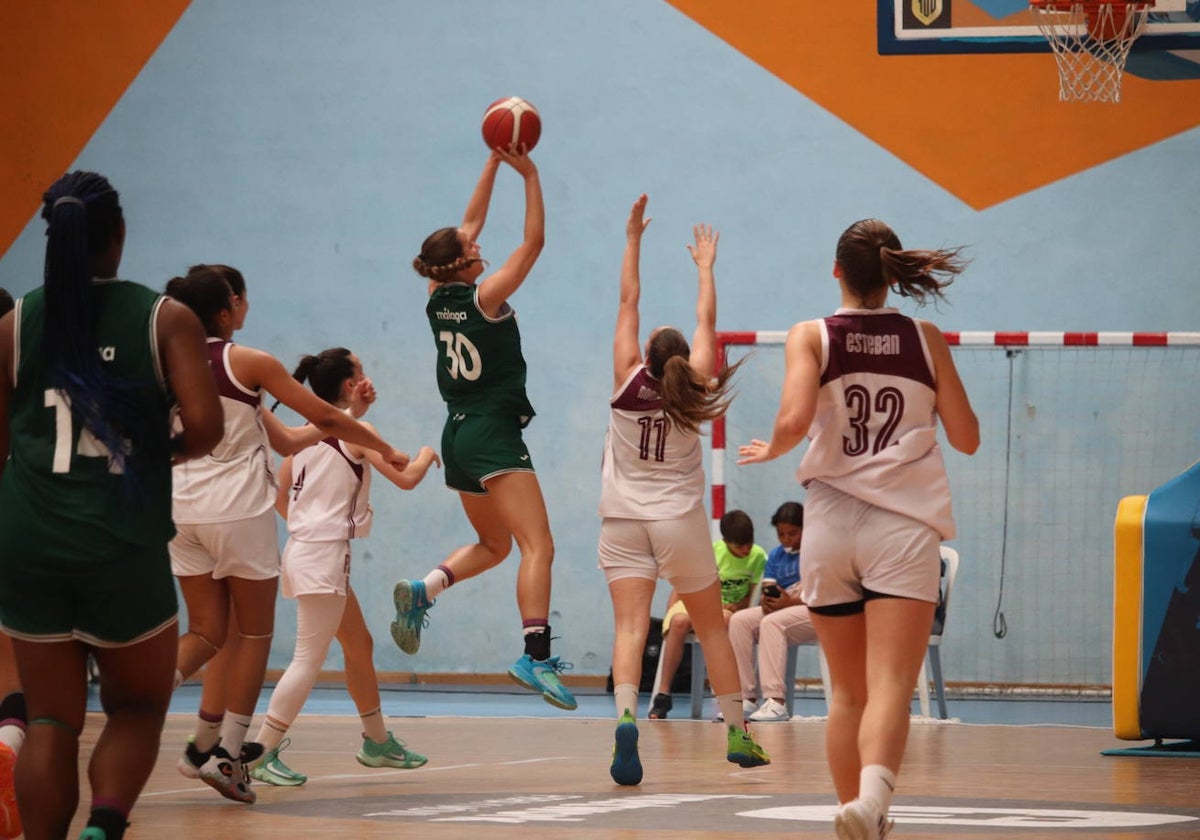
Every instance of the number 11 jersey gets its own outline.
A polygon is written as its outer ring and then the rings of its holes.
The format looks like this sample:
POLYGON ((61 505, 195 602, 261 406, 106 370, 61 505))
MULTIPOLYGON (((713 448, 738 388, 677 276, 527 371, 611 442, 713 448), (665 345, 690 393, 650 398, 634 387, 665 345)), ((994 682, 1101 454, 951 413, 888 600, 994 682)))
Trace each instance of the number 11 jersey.
POLYGON ((704 480, 700 435, 675 428, 662 410, 661 384, 644 365, 636 367, 610 400, 610 419, 604 445, 599 516, 643 520, 664 520, 683 516, 703 504, 704 480))

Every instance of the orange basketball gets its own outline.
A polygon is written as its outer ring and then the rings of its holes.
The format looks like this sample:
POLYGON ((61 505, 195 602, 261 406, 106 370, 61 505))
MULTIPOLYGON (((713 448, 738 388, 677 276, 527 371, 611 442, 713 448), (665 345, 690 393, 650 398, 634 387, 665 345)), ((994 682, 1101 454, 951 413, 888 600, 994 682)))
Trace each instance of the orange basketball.
POLYGON ((519 151, 523 145, 526 151, 531 151, 536 145, 540 137, 541 129, 540 115, 535 107, 525 100, 518 97, 507 97, 495 101, 487 107, 483 116, 481 129, 483 138, 488 148, 519 151))

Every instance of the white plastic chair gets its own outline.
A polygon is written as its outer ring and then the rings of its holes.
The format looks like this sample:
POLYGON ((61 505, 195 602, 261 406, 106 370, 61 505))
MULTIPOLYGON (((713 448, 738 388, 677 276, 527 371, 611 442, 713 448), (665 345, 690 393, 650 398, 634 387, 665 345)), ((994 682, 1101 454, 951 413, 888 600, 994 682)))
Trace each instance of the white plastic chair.
MULTIPOLYGON (((689 631, 684 640, 684 654, 691 650, 691 682, 690 687, 691 709, 691 718, 698 719, 702 717, 705 694, 706 668, 703 650, 694 632, 689 631)), ((660 647, 656 676, 651 694, 651 699, 659 693, 671 694, 669 685, 666 692, 662 692, 663 670, 663 655, 660 647)), ((761 587, 761 581, 753 586, 750 597, 750 604, 758 604, 761 587)))
MULTIPOLYGON (((948 719, 945 695, 945 686, 940 657, 940 646, 950 603, 950 599, 959 565, 959 556, 957 550, 942 544, 940 554, 945 566, 941 580, 942 599, 941 610, 942 618, 940 625, 936 618, 930 636, 926 659, 930 668, 928 672, 923 660, 916 688, 922 717, 930 717, 930 684, 928 673, 932 674, 940 718, 948 719)), ((789 714, 793 713, 795 690, 798 645, 791 645, 788 649, 785 671, 786 696, 785 703, 789 714)), ((831 685, 828 667, 823 651, 817 644, 824 694, 828 706, 828 699, 831 695, 831 685)))

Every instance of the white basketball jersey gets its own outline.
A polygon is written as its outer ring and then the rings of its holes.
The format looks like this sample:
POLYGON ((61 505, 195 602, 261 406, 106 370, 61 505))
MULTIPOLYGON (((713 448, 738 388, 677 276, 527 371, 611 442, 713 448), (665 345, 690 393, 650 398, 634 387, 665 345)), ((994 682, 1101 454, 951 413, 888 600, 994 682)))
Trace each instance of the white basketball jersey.
POLYGON ((811 442, 796 475, 805 486, 815 479, 878 507, 912 517, 937 530, 945 540, 955 536, 948 480, 937 436, 936 393, 932 359, 919 323, 891 308, 872 310, 841 309, 820 322, 822 343, 820 389, 815 417, 809 432, 811 442))
POLYGON ((224 415, 224 435, 212 452, 205 457, 186 461, 173 467, 173 520, 182 524, 225 522, 256 516, 273 507, 278 481, 272 469, 268 439, 259 412, 262 399, 261 390, 248 388, 235 378, 229 363, 229 354, 233 343, 210 337, 207 344, 210 366, 217 384, 224 415))
POLYGON ((343 442, 333 437, 329 437, 293 455, 292 484, 288 491, 288 505, 287 528, 292 537, 309 542, 336 541, 368 536, 373 513, 369 503, 371 469, 365 460, 352 457, 343 442))
POLYGON ((653 377, 645 366, 638 366, 610 399, 611 409, 602 462, 602 484, 599 514, 604 517, 657 520, 679 517, 702 505, 705 481, 702 464, 702 449, 698 434, 680 430, 671 424, 662 409, 661 383, 653 377))

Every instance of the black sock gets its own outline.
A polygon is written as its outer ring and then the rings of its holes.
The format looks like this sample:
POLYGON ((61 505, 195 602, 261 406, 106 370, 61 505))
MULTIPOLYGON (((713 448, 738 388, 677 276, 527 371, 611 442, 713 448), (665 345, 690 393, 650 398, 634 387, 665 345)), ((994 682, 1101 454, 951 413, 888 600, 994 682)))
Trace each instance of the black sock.
POLYGON ((92 807, 87 825, 103 829, 107 840, 122 840, 129 824, 122 813, 112 808, 104 807, 92 807))
POLYGON ((4 697, 0 704, 0 721, 9 720, 17 720, 23 722, 27 722, 27 718, 25 698, 23 692, 13 692, 4 697))
POLYGON ((550 627, 547 626, 535 632, 524 634, 525 653, 536 661, 543 661, 549 658, 551 647, 550 627))

